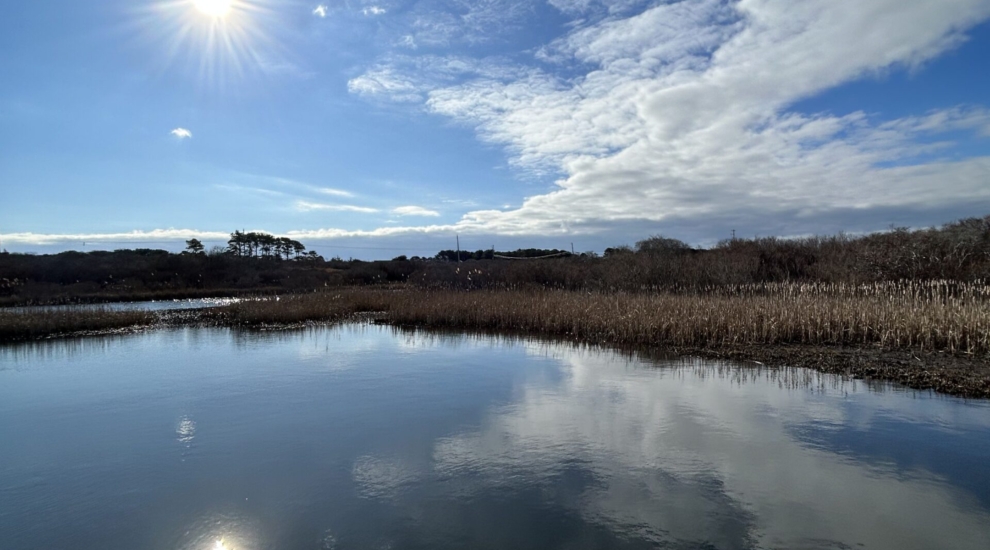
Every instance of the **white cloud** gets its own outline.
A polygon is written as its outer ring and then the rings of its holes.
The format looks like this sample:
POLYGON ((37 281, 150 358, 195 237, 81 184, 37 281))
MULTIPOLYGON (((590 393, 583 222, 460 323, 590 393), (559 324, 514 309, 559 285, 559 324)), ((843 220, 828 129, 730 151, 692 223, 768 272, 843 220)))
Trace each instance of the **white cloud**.
POLYGON ((294 190, 294 194, 311 194, 315 193, 339 197, 353 197, 356 195, 349 191, 341 189, 321 186, 305 182, 283 177, 253 174, 244 174, 242 173, 237 176, 264 184, 274 185, 294 190))
MULTIPOLYGON (((145 241, 179 241, 194 238, 204 240, 221 240, 226 241, 229 237, 229 232, 206 231, 185 229, 157 229, 147 231, 137 230, 129 232, 106 233, 49 234, 28 232, 0 234, 0 240, 6 245, 50 245, 57 244, 70 245, 81 242, 96 243, 103 241, 110 241, 116 244, 123 242, 131 242, 137 245, 145 241)), ((248 229, 252 231, 258 231, 301 240, 308 239, 318 240, 325 239, 350 239, 402 237, 421 238, 440 235, 453 235, 462 228, 451 224, 416 226, 385 227, 368 230, 350 230, 335 228, 296 230, 281 232, 275 232, 260 228, 248 229)), ((302 211, 337 211, 367 213, 378 213, 377 209, 345 205, 335 205, 312 203, 302 201, 295 206, 302 211)))
POLYGON ((495 41, 510 31, 518 29, 532 17, 535 3, 530 0, 444 0, 440 2, 414 2, 401 12, 394 12, 395 19, 404 25, 403 33, 411 38, 412 43, 424 46, 448 46, 454 44, 477 44, 495 41))
POLYGON ((310 79, 318 74, 284 58, 273 57, 269 55, 256 54, 255 59, 257 63, 257 68, 267 75, 274 77, 288 76, 301 79, 310 79))
MULTIPOLYGON (((810 0, 797 4, 784 0, 699 0, 657 5, 632 16, 613 16, 576 29, 542 49, 541 56, 569 70, 584 69, 581 77, 565 79, 543 71, 518 67, 515 76, 466 75, 466 80, 445 85, 442 79, 416 81, 406 64, 392 60, 375 69, 404 84, 398 95, 408 101, 424 95, 426 109, 474 126, 482 140, 506 146, 515 165, 538 174, 560 173, 555 191, 528 198, 518 210, 470 212, 458 225, 501 234, 539 234, 593 231, 612 222, 640 220, 658 223, 732 217, 759 229, 770 218, 804 228, 832 212, 940 208, 976 203, 990 205, 990 158, 937 158, 938 152, 951 150, 951 142, 932 143, 941 131, 987 132, 990 116, 984 107, 948 108, 888 122, 868 113, 802 114, 787 110, 793 103, 844 83, 900 67, 917 67, 965 40, 963 31, 990 16, 990 4, 982 0, 950 0, 934 3, 924 0, 810 0)), ((388 96, 388 88, 379 87, 377 97, 388 96)))
POLYGON ((349 81, 348 86, 350 92, 364 97, 397 102, 424 102, 431 91, 473 79, 496 79, 500 81, 510 81, 535 72, 531 69, 515 66, 502 57, 490 57, 478 59, 460 56, 423 55, 419 56, 391 55, 379 64, 367 70, 364 74, 349 81))
POLYGON ((313 211, 329 211, 346 212, 369 213, 375 213, 380 210, 373 208, 348 205, 317 203, 301 200, 296 202, 296 206, 297 210, 306 212, 313 211))
POLYGON ((346 197, 352 197, 355 195, 348 191, 338 189, 330 188, 324 188, 316 188, 316 191, 320 193, 333 196, 346 197))
POLYGON ((393 209, 392 213, 399 216, 436 217, 441 216, 439 212, 418 206, 402 206, 393 209))
POLYGON ((348 92, 369 98, 385 99, 397 102, 418 102, 424 99, 421 88, 412 78, 397 74, 391 68, 382 68, 369 71, 362 75, 348 81, 348 92))
POLYGON ((324 19, 327 15, 329 10, 328 6, 320 4, 314 9, 312 13, 317 16, 324 19))
POLYGON ((230 233, 189 229, 177 229, 171 228, 146 231, 137 230, 129 232, 109 233, 50 234, 41 234, 28 232, 7 234, 1 236, 4 243, 35 245, 44 245, 62 243, 99 242, 99 241, 128 242, 139 244, 144 241, 185 240, 196 238, 203 240, 222 240, 227 241, 230 233))
POLYGON ((379 6, 369 6, 371 7, 363 8, 362 13, 366 16, 372 16, 383 15, 388 11, 386 9, 379 6))
POLYGON ((599 14, 603 15, 624 13, 643 6, 650 3, 649 0, 548 0, 548 3, 565 14, 575 16, 580 15, 599 14))
POLYGON ((179 127, 180 128, 173 129, 170 134, 180 139, 185 139, 192 138, 192 133, 187 129, 179 127))

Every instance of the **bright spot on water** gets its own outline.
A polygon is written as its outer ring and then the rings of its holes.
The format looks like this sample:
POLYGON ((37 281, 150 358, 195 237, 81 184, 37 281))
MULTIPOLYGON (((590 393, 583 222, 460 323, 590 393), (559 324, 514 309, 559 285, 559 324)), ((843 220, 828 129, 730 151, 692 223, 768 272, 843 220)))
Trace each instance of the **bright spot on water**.
POLYGON ((180 421, 176 431, 177 438, 179 442, 187 444, 191 443, 195 436, 196 425, 194 421, 188 417, 183 417, 180 421))

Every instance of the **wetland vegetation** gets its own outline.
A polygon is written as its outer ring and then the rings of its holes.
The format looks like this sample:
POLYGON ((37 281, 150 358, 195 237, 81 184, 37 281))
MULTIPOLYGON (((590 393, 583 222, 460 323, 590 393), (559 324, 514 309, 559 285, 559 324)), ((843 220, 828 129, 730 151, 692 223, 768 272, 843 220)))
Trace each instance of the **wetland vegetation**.
MULTIPOLYGON (((585 254, 526 260, 486 259, 448 262, 446 250, 430 260, 401 258, 386 262, 349 262, 310 257, 288 260, 289 253, 256 256, 250 245, 239 244, 223 254, 183 254, 146 251, 1 258, 10 303, 18 301, 16 286, 33 288, 78 276, 93 282, 96 274, 115 269, 124 276, 105 272, 104 281, 134 281, 135 273, 170 266, 170 281, 186 281, 162 287, 139 278, 144 289, 203 292, 241 285, 241 292, 254 291, 260 298, 202 311, 150 313, 101 309, 82 311, 39 309, 0 312, 0 340, 21 340, 84 331, 123 330, 165 324, 198 324, 266 328, 339 321, 360 314, 372 314, 379 322, 433 328, 522 333, 612 346, 647 348, 803 366, 899 381, 908 385, 962 395, 990 397, 990 218, 963 220, 941 228, 918 231, 899 230, 853 238, 842 235, 801 239, 734 239, 701 251, 669 238, 651 237, 632 247, 609 248, 604 255, 585 254), (183 276, 193 266, 204 267, 200 288, 191 288, 183 276), (130 258, 142 259, 124 270, 114 263, 130 258)), ((519 251, 518 257, 539 256, 538 251, 519 251)))

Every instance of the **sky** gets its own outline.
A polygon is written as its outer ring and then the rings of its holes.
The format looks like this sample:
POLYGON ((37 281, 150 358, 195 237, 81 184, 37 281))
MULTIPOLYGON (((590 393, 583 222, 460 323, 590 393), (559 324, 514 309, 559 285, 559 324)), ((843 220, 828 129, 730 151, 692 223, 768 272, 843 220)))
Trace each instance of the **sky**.
POLYGON ((455 246, 458 235, 463 249, 542 247, 597 251, 660 234, 705 247, 731 236, 794 236, 933 226, 990 211, 990 0, 322 0, 50 0, 7 4, 0 28, 0 247, 12 251, 95 250, 140 247, 179 250, 190 237, 221 246, 234 229, 264 231, 297 239, 324 256, 373 258, 431 254, 455 246))

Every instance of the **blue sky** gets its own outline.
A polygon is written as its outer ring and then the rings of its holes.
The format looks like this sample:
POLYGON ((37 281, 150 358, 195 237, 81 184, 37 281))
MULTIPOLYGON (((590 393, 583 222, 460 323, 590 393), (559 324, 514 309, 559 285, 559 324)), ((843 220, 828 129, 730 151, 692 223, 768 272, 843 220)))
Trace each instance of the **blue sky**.
POLYGON ((660 233, 705 246, 729 235, 784 235, 881 230, 892 224, 920 227, 990 212, 990 2, 983 0, 767 0, 662 2, 643 0, 323 0, 106 0, 101 2, 48 0, 7 5, 0 27, 0 237, 7 250, 44 251, 145 246, 178 249, 186 237, 220 243, 232 229, 262 230, 298 238, 323 254, 366 258, 433 253, 460 235, 466 248, 539 246, 596 250, 660 233))

